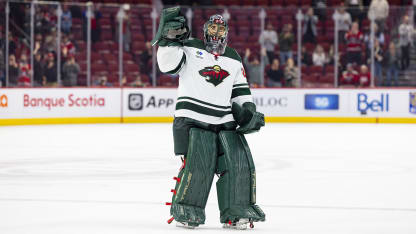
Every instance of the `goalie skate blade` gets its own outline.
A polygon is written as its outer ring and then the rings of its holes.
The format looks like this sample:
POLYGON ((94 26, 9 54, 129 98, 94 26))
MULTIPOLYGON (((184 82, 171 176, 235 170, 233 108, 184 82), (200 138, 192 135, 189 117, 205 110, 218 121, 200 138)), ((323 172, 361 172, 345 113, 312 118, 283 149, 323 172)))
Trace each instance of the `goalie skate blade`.
POLYGON ((231 223, 225 223, 223 224, 223 228, 230 229, 242 230, 246 230, 247 229, 247 225, 249 222, 249 220, 247 219, 241 219, 237 222, 229 224, 231 223))
POLYGON ((176 223, 176 227, 191 229, 195 229, 197 226, 192 226, 187 223, 177 222, 176 223))

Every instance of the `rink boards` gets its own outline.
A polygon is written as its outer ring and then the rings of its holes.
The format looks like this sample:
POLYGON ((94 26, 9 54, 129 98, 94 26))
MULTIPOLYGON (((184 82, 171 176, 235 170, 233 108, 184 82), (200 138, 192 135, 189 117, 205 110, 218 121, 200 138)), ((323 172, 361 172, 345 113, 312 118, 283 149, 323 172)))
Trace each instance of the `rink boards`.
MULTIPOLYGON (((81 88, 35 89, 0 89, 0 125, 43 124, 82 123, 143 123, 172 122, 175 106, 177 89, 166 88, 81 88)), ((253 97, 259 111, 265 114, 267 122, 323 122, 346 123, 416 123, 416 89, 252 89, 253 97)))

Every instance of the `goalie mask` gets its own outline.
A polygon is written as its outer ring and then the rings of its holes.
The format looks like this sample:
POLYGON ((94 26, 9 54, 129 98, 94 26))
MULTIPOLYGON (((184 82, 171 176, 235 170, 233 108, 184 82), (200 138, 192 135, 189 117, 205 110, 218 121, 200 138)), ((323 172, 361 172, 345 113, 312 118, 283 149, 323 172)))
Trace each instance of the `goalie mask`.
POLYGON ((204 41, 206 48, 207 51, 214 54, 218 55, 222 55, 225 51, 225 49, 227 45, 228 25, 226 21, 223 16, 219 15, 214 15, 210 17, 210 18, 204 25, 204 41))

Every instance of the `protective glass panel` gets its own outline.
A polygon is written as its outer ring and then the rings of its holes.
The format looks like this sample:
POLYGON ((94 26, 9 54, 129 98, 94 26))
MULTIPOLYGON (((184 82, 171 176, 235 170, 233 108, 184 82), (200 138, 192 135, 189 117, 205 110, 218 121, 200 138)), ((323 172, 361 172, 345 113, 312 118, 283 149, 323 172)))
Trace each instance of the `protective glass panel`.
POLYGON ((0 87, 5 87, 6 85, 6 62, 5 58, 6 54, 6 7, 6 2, 0 2, 0 87))

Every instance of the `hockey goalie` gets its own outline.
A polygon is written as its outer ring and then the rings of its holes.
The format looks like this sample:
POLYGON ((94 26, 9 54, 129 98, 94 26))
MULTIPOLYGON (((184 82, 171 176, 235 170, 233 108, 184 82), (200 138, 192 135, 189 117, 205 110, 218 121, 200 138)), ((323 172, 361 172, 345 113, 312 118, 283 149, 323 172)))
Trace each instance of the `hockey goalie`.
POLYGON ((178 226, 194 228, 205 223, 205 208, 215 173, 219 176, 216 186, 220 216, 220 221, 225 228, 246 229, 248 225, 254 227, 253 222, 265 221, 265 214, 256 203, 256 176, 254 164, 250 150, 244 135, 258 131, 264 124, 264 115, 256 111, 240 57, 235 50, 227 46, 228 25, 225 19, 220 15, 212 15, 203 27, 205 40, 189 39, 190 32, 185 18, 178 7, 164 9, 160 17, 160 23, 156 36, 152 41, 152 45, 158 45, 157 56, 158 65, 161 71, 168 74, 179 74, 178 95, 173 126, 174 146, 175 155, 180 156, 183 163, 176 180, 172 201, 166 204, 171 205, 170 213, 172 217, 168 222, 176 221, 178 226))

